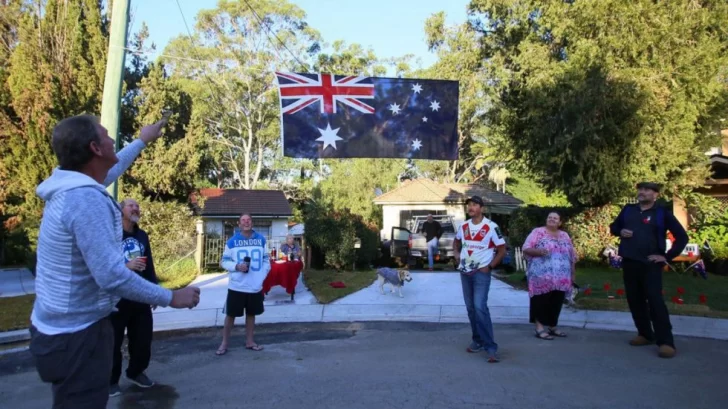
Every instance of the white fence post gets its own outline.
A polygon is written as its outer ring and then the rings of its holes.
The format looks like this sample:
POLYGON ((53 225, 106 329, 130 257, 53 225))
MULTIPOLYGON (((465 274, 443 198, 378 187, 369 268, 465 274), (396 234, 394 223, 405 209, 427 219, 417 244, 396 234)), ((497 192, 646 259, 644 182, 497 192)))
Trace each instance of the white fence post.
POLYGON ((523 252, 521 247, 516 247, 515 250, 515 258, 516 270, 519 271, 526 271, 526 262, 523 256, 523 252))

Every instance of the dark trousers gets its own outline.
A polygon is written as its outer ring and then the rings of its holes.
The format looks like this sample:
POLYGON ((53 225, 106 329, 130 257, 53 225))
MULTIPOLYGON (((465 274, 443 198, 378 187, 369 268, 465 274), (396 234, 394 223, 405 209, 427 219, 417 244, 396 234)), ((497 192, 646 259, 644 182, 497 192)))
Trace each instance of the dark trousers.
POLYGON ((107 381, 112 362, 113 329, 108 319, 103 319, 83 330, 68 334, 48 335, 42 333, 32 326, 30 330, 31 334, 30 351, 34 357, 37 370, 42 382, 52 383, 53 409, 105 409, 108 401, 109 386, 107 381))
POLYGON ((650 263, 644 263, 632 260, 624 259, 622 263, 623 269, 623 276, 628 304, 636 327, 640 335, 660 345, 668 345, 674 347, 673 335, 668 311, 662 295, 662 264, 650 263))
POLYGON ((538 322, 547 327, 555 327, 558 325, 558 321, 565 297, 565 291, 552 291, 547 293, 534 296, 530 298, 530 309, 529 307, 530 322, 533 323, 538 322))
POLYGON ((113 366, 111 373, 110 384, 118 384, 122 369, 122 357, 121 348, 123 343, 125 330, 127 331, 129 356, 130 355, 129 363, 126 373, 127 377, 134 378, 142 373, 148 368, 151 356, 151 346, 153 329, 152 309, 147 305, 121 306, 117 312, 112 313, 111 318, 114 329, 113 366))

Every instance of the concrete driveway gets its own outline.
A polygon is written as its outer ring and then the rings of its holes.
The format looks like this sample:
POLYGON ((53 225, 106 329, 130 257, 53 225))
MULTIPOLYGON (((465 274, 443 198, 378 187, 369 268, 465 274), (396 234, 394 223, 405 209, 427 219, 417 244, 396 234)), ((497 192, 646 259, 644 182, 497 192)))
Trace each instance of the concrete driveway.
MULTIPOLYGON (((723 408, 728 400, 728 349, 723 341, 677 337, 679 356, 672 360, 657 359, 655 347, 630 348, 626 343, 631 333, 569 329, 570 338, 548 341, 535 339, 530 326, 496 325, 496 336, 501 348, 502 361, 497 364, 486 364, 485 356, 465 353, 470 334, 467 324, 384 323, 320 324, 279 324, 260 327, 257 341, 267 348, 260 353, 243 349, 243 328, 235 329, 232 349, 223 357, 213 356, 219 340, 217 331, 195 331, 181 335, 156 336, 149 375, 160 383, 146 392, 123 382, 124 395, 110 400, 108 408, 130 409, 217 408, 334 409, 407 408, 417 409, 518 408, 643 408, 678 409, 723 408)), ((27 352, 0 356, 0 402, 3 408, 37 409, 50 407, 50 388, 39 381, 27 352)))

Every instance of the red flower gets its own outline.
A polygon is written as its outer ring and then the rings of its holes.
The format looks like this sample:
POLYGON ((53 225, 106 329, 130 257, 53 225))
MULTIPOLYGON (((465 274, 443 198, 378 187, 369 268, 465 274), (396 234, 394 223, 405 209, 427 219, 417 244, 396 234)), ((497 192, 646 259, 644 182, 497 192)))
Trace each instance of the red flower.
POLYGON ((616 292, 618 296, 623 296, 625 294, 625 290, 621 288, 618 288, 616 292))
POLYGON ((611 290, 611 286, 610 283, 605 283, 603 287, 605 292, 607 292, 611 290))
POLYGON ((677 304, 682 305, 684 303, 683 299, 679 298, 677 300, 677 304))
POLYGON ((672 298, 672 302, 676 304, 678 304, 680 299, 679 298, 678 296, 673 296, 672 298))
POLYGON ((584 295, 587 296, 588 296, 592 294, 592 292, 591 288, 587 288, 586 290, 585 288, 584 295))
POLYGON ((700 304, 706 304, 707 302, 707 296, 703 294, 700 294, 699 296, 699 300, 700 304))
POLYGON ((685 294, 685 289, 682 287, 677 287, 677 293, 681 295, 685 294))

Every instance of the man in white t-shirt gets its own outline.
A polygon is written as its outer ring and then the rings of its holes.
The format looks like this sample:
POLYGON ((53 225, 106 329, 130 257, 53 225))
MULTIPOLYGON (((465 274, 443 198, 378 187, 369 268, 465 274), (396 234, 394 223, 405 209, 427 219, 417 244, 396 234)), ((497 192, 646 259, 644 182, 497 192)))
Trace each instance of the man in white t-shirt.
POLYGON ((498 226, 493 222, 483 216, 484 200, 478 196, 474 196, 466 201, 467 211, 470 218, 458 229, 453 245, 457 265, 460 272, 464 299, 472 332, 472 341, 467 351, 473 353, 484 351, 488 353, 488 363, 498 362, 497 352, 498 346, 494 340, 492 323, 487 304, 488 296, 491 280, 491 272, 501 261, 506 254, 505 242, 498 226))

